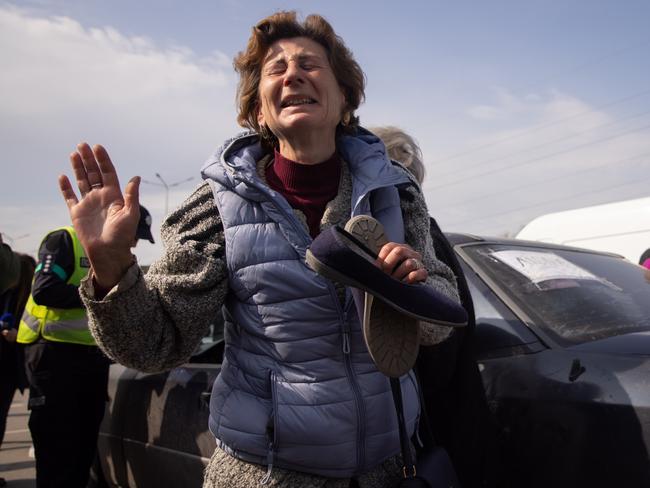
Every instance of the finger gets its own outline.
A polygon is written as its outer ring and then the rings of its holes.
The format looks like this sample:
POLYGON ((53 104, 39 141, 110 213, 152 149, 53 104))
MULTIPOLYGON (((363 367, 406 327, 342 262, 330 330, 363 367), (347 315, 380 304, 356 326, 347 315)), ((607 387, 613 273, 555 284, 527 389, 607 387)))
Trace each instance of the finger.
POLYGON ((415 271, 410 272, 406 277, 405 281, 412 284, 426 281, 426 279, 428 276, 427 270, 424 268, 420 268, 415 271))
POLYGON ((125 207, 130 210, 135 208, 139 211, 139 192, 140 178, 141 177, 137 176, 130 179, 126 186, 124 193, 124 203, 125 207))
POLYGON ((390 253, 397 249, 403 249, 398 252, 412 252, 418 254, 415 250, 414 252, 411 247, 406 244, 404 244, 393 242, 388 242, 381 248, 378 254, 379 258, 383 260, 387 258, 390 253))
POLYGON ((68 208, 70 209, 79 202, 78 201, 77 197, 67 176, 61 174, 58 179, 59 187, 68 208))
POLYGON ((380 267, 386 272, 390 274, 392 272, 394 265, 392 268, 387 262, 386 264, 386 259, 397 245, 397 243, 392 242, 388 242, 379 250, 377 262, 380 267))
POLYGON ((390 242, 383 246, 378 254, 378 263, 379 265, 385 273, 392 275, 397 265, 401 262, 402 258, 399 258, 395 253, 394 255, 394 250, 398 247, 398 243, 390 242))
POLYGON ((100 170, 94 154, 89 145, 86 142, 78 144, 77 151, 81 157, 85 171, 87 176, 87 180, 91 188, 95 185, 103 185, 103 182, 100 170))
POLYGON ((91 190, 90 184, 80 155, 77 151, 70 154, 70 160, 71 164, 77 183, 79 189, 82 197, 91 190))
MULTIPOLYGON (((419 259, 420 255, 405 244, 401 244, 390 242, 383 246, 379 253, 379 257, 380 265, 385 272, 394 276, 396 270, 402 263, 405 260, 412 257, 419 259)), ((398 276, 400 280, 405 274, 398 276)), ((412 269, 407 270, 412 272, 412 269)))
POLYGON ((411 257, 402 260, 394 269, 392 275, 395 279, 404 280, 408 278, 410 274, 419 271, 421 267, 420 261, 415 258, 411 257))
POLYGON ((95 145, 92 149, 93 154, 98 166, 104 186, 114 186, 119 188, 119 182, 115 168, 106 149, 100 145, 95 145))

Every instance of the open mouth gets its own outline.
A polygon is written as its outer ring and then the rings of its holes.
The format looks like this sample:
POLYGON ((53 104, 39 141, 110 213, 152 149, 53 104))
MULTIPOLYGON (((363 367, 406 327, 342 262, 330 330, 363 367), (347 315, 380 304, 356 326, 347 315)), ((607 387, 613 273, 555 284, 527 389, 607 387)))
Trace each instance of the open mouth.
POLYGON ((307 97, 296 97, 294 98, 290 98, 286 99, 281 102, 281 108, 291 107, 295 106, 308 105, 318 103, 314 99, 307 97))

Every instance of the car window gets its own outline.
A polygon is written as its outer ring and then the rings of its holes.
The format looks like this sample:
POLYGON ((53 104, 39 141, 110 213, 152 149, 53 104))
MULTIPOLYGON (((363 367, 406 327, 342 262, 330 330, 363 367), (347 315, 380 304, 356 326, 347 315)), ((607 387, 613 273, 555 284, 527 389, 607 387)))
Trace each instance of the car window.
POLYGON ((220 363, 223 357, 224 335, 224 323, 223 316, 220 314, 209 326, 207 331, 194 351, 189 362, 198 363, 220 363))
POLYGON ((537 337, 503 302, 471 269, 463 265, 466 279, 472 298, 476 325, 474 346, 478 359, 484 359, 498 357, 503 357, 540 351, 543 347, 537 337))
POLYGON ((217 342, 222 342, 224 338, 224 327, 223 320, 219 320, 211 323, 205 336, 201 340, 201 345, 209 345, 213 344, 217 342))
POLYGON ((626 333, 650 330, 650 276, 645 275, 643 268, 619 258, 594 253, 529 246, 482 244, 463 247, 464 251, 480 272, 484 273, 501 295, 509 298, 539 327, 554 340, 561 345, 567 346, 592 341, 626 333))
POLYGON ((472 299, 475 314, 476 322, 489 322, 505 320, 503 316, 488 299, 477 287, 472 280, 468 280, 468 285, 472 299))

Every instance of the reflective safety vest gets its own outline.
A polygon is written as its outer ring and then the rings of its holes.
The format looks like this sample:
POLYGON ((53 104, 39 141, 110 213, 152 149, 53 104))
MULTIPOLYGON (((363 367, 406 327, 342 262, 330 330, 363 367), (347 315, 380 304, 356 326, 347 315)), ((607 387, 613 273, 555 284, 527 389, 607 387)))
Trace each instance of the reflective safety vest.
MULTIPOLYGON (((63 309, 36 304, 31 294, 25 307, 18 331, 17 342, 25 344, 33 343, 41 336, 49 341, 89 345, 96 345, 95 341, 88 328, 86 310, 82 308, 63 309)), ((87 257, 72 227, 68 226, 56 230, 66 230, 71 237, 73 244, 74 260, 75 266, 74 271, 65 283, 78 286, 80 282, 88 273, 87 257)))

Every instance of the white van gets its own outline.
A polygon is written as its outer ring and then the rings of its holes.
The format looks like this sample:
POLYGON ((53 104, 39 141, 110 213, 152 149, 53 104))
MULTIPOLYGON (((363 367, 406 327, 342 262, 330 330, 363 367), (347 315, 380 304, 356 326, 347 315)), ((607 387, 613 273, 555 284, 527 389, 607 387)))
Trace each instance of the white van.
POLYGON ((516 237, 521 239, 542 241, 616 253, 635 263, 639 263, 642 254, 650 248, 650 197, 624 201, 547 214, 534 219, 519 232, 516 237))

